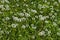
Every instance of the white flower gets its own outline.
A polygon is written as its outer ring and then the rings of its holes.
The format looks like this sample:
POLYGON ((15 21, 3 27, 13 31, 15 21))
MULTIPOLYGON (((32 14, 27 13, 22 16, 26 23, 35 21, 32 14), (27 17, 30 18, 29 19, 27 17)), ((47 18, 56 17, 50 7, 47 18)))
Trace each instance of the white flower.
POLYGON ((48 31, 48 35, 50 36, 51 32, 52 31, 48 31))
POLYGON ((60 28, 58 28, 58 31, 60 31, 60 28))
POLYGON ((38 27, 34 27, 32 26, 33 29, 36 29, 38 27))
POLYGON ((7 3, 9 3, 9 1, 7 0, 3 0, 7 3))
POLYGON ((11 24, 12 28, 16 28, 18 25, 19 24, 11 24))
POLYGON ((60 36, 60 32, 57 32, 57 35, 60 36))
POLYGON ((50 5, 50 2, 47 2, 48 5, 50 5))
POLYGON ((38 16, 35 16, 35 18, 38 18, 38 16))
POLYGON ((27 19, 24 17, 20 19, 22 20, 20 21, 25 21, 27 19))
POLYGON ((19 13, 18 15, 20 16, 24 16, 24 13, 19 13))
POLYGON ((19 36, 21 37, 23 35, 20 34, 19 36))
POLYGON ((10 20, 10 18, 8 17, 4 18, 7 20, 10 20))
POLYGON ((1 27, 0 29, 1 31, 1 27))
POLYGON ((60 3, 60 0, 57 1, 60 3))
POLYGON ((43 13, 43 11, 40 11, 40 13, 43 13))
POLYGON ((5 10, 9 10, 10 10, 10 9, 9 5, 5 5, 5 9, 6 8, 5 10))
POLYGON ((20 5, 16 3, 16 6, 18 6, 20 5))
POLYGON ((39 17, 42 17, 42 15, 39 15, 39 17))
POLYGON ((11 33, 9 31, 5 31, 6 35, 7 34, 11 33))
POLYGON ((49 18, 49 16, 44 16, 47 18, 49 18))
POLYGON ((17 17, 12 16, 14 21, 21 22, 21 19, 17 17))
POLYGON ((37 11, 32 9, 31 8, 31 12, 37 13, 37 11))
POLYGON ((54 5, 57 5, 58 7, 58 4, 55 0, 54 5))
POLYGON ((0 11, 0 14, 4 13, 0 11))
POLYGON ((6 9, 3 7, 2 10, 3 11, 6 9))
POLYGON ((43 16, 43 17, 40 18, 40 20, 45 20, 47 18, 43 16))
POLYGON ((2 30, 1 29, 0 34, 3 34, 5 32, 2 30))
POLYGON ((23 0, 25 1, 27 0, 23 0))
POLYGON ((7 0, 2 0, 1 3, 6 3, 4 2, 9 3, 9 1, 7 0))
POLYGON ((45 36, 45 31, 42 31, 38 33, 38 35, 43 36, 45 36))
POLYGON ((3 8, 4 5, 0 5, 0 8, 3 8))
POLYGON ((28 5, 26 4, 24 4, 22 5, 28 7, 28 5))
POLYGON ((41 9, 42 7, 42 5, 40 4, 38 4, 38 8, 41 9))
POLYGON ((53 25, 56 26, 57 26, 56 22, 53 22, 53 25))
POLYGON ((31 36, 33 40, 35 37, 34 35, 31 36))
POLYGON ((44 1, 47 2, 47 0, 44 1))
POLYGON ((27 27, 24 25, 22 25, 22 28, 25 29, 27 27))
POLYGON ((52 18, 55 18, 54 14, 53 16, 52 14, 52 18))
POLYGON ((30 3, 33 4, 33 2, 30 3))
POLYGON ((30 26, 28 25, 30 24, 26 24, 26 27, 30 26))
POLYGON ((34 26, 34 24, 31 24, 31 26, 34 26))
POLYGON ((34 16, 33 18, 32 16, 32 20, 35 20, 34 16))
POLYGON ((43 4, 42 8, 46 8, 43 4))
POLYGON ((50 22, 46 20, 45 23, 46 23, 50 22))
POLYGON ((47 27, 45 30, 46 31, 48 31, 47 27))
POLYGON ((49 13, 49 16, 52 16, 52 13, 49 13))
POLYGON ((47 18, 45 16, 39 15, 39 19, 41 20, 45 20, 47 18))
POLYGON ((57 15, 57 13, 54 13, 54 15, 57 15))
POLYGON ((29 13, 25 13, 26 18, 27 17, 30 17, 30 14, 29 13))

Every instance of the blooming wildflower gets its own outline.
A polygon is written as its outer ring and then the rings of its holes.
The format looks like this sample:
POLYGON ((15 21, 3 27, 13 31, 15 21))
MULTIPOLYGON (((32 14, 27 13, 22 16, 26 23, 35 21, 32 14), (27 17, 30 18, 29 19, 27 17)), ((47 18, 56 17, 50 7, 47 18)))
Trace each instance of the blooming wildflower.
POLYGON ((34 26, 34 24, 31 24, 31 26, 34 26))
POLYGON ((55 3, 53 4, 58 6, 58 3, 57 2, 53 2, 55 3))
POLYGON ((4 32, 5 31, 1 30, 0 33, 3 34, 4 32))
POLYGON ((42 17, 42 15, 39 15, 39 17, 42 17))
POLYGON ((10 18, 8 17, 6 17, 6 20, 10 20, 10 18))
POLYGON ((49 18, 49 16, 44 16, 47 18, 49 18))
POLYGON ((45 31, 48 31, 48 29, 45 29, 45 31))
POLYGON ((1 3, 6 3, 4 2, 6 1, 2 0, 1 3))
POLYGON ((6 34, 9 34, 9 31, 5 31, 6 34))
POLYGON ((43 17, 40 18, 40 20, 45 20, 47 18, 43 16, 43 17))
POLYGON ((23 36, 21 34, 18 36, 23 36))
POLYGON ((52 13, 49 13, 49 16, 52 16, 52 13))
POLYGON ((36 39, 35 38, 34 34, 32 37, 31 35, 32 39, 36 39))
POLYGON ((19 24, 11 24, 12 28, 16 28, 18 25, 19 24))
POLYGON ((16 3, 16 6, 18 6, 20 5, 16 3))
POLYGON ((37 27, 32 26, 33 29, 36 29, 37 27))
POLYGON ((31 12, 37 13, 37 11, 32 9, 31 8, 31 12))
POLYGON ((57 1, 60 3, 60 0, 57 1))
POLYGON ((23 0, 25 1, 27 0, 23 0))
POLYGON ((58 26, 57 25, 54 21, 53 24, 54 26, 58 26))
POLYGON ((3 11, 6 9, 3 7, 2 10, 3 11))
POLYGON ((29 13, 25 13, 26 18, 27 17, 30 17, 30 14, 29 13))
POLYGON ((46 8, 43 4, 42 8, 46 8))
POLYGON ((35 20, 34 16, 32 19, 33 20, 35 20))
POLYGON ((1 10, 0 13, 1 14, 2 14, 1 10))
POLYGON ((9 5, 5 5, 6 10, 10 10, 10 9, 9 5))
POLYGON ((22 25, 22 28, 25 29, 27 27, 24 25, 22 25))
POLYGON ((45 16, 39 15, 39 19, 41 20, 45 20, 47 18, 45 16))
POLYGON ((21 19, 17 17, 15 17, 13 15, 13 20, 19 22, 21 22, 21 19))
POLYGON ((40 4, 38 4, 38 8, 41 9, 42 7, 42 5, 40 4))
POLYGON ((23 17, 22 19, 21 17, 21 21, 25 21, 27 19, 23 17))
POLYGON ((45 23, 46 23, 50 22, 46 20, 45 23))
POLYGON ((1 31, 1 27, 0 29, 1 31))
POLYGON ((60 36, 60 32, 57 32, 57 35, 60 36))
POLYGON ((29 24, 26 24, 26 27, 29 27, 29 24))
POLYGON ((30 3, 33 4, 33 2, 30 3))
POLYGON ((48 36, 50 36, 51 32, 52 31, 48 31, 48 36))
POLYGON ((43 13, 43 11, 40 11, 40 13, 43 13))
POLYGON ((7 3, 9 3, 9 1, 7 0, 3 0, 7 3))
POLYGON ((43 36, 45 36, 45 31, 42 31, 38 33, 38 35, 43 36))
POLYGON ((57 13, 54 13, 54 15, 57 15, 57 13))
POLYGON ((50 5, 50 2, 47 2, 48 5, 50 5))
POLYGON ((5 5, 0 5, 0 8, 3 8, 4 6, 5 5))
POLYGON ((42 0, 45 2, 47 2, 47 0, 42 0))
POLYGON ((19 16, 24 16, 24 13, 18 13, 19 16))
POLYGON ((28 5, 26 4, 22 5, 28 7, 28 5))
POLYGON ((35 16, 35 18, 38 18, 38 16, 35 16))

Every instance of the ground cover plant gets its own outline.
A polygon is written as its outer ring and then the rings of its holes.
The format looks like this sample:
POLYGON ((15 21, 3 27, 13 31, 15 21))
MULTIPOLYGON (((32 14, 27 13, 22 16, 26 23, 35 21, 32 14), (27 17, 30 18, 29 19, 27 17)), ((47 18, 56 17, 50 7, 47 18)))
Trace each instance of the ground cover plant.
POLYGON ((0 40, 60 40, 60 0, 0 0, 0 40))

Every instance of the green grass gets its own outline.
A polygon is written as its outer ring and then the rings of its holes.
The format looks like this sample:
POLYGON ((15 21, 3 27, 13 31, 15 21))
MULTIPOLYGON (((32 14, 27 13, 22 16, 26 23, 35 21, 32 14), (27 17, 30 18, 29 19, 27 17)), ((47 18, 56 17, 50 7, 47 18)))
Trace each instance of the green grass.
POLYGON ((0 0, 0 40, 60 40, 60 4, 59 0, 49 0, 45 1, 41 0, 0 0))

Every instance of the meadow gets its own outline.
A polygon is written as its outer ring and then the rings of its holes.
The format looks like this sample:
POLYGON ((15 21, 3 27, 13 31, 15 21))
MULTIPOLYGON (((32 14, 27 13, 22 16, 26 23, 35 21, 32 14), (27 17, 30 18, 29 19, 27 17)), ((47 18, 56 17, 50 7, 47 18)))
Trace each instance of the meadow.
POLYGON ((0 40, 60 40, 60 0, 0 0, 0 40))

